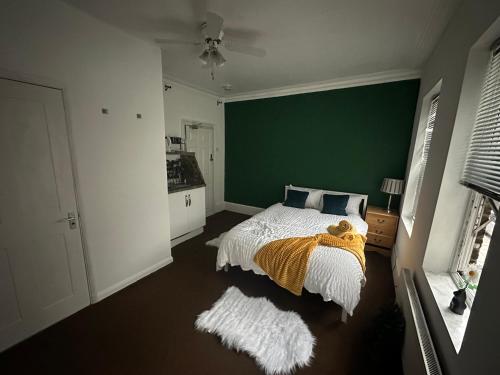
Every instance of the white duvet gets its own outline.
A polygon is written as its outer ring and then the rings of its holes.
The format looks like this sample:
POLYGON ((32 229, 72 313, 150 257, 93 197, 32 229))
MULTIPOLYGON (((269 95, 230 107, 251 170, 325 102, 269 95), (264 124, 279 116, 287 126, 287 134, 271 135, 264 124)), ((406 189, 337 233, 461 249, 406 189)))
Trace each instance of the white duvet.
MULTIPOLYGON (((314 209, 299 209, 284 206, 278 203, 234 227, 222 238, 217 257, 217 269, 219 270, 227 264, 234 266, 239 266, 244 270, 252 270, 255 274, 266 274, 253 260, 255 254, 264 245, 273 240, 299 236, 308 236, 327 232, 328 225, 337 224, 345 218, 356 228, 359 233, 366 235, 368 225, 359 215, 339 216, 335 215, 323 214, 314 209)), ((361 267, 355 256, 345 250, 323 246, 318 246, 310 255, 304 286, 310 293, 320 293, 325 301, 333 301, 343 307, 347 313, 352 314, 359 301, 361 289, 365 282, 365 277, 361 267)))

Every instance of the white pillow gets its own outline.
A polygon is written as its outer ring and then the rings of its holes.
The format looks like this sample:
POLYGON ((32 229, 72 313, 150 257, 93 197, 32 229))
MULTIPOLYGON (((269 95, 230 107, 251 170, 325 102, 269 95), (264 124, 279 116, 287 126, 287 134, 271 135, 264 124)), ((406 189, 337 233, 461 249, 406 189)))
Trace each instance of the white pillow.
POLYGON ((346 208, 346 213, 349 215, 360 215, 360 205, 363 198, 362 196, 352 195, 350 195, 349 198, 346 208))
POLYGON ((336 195, 349 195, 349 199, 346 208, 346 213, 349 215, 355 215, 360 216, 360 206, 361 202, 363 199, 363 197, 359 195, 353 195, 340 192, 323 191, 320 200, 318 208, 321 211, 323 208, 323 194, 336 195))
POLYGON ((288 189, 301 191, 305 191, 309 192, 309 194, 306 200, 305 204, 305 208, 311 208, 319 210, 321 198, 322 198, 323 192, 322 190, 313 189, 309 188, 297 187, 292 185, 289 185, 285 186, 285 201, 287 197, 287 193, 288 189))

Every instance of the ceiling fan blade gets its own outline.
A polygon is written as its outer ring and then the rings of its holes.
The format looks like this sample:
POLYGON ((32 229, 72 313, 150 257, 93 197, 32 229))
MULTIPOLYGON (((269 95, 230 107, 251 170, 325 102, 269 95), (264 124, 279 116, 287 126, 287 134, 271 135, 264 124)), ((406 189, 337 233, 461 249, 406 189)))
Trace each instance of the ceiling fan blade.
POLYGON ((170 39, 159 38, 155 39, 155 42, 159 44, 168 44, 187 45, 192 45, 197 46, 201 45, 201 42, 197 41, 193 41, 176 39, 170 39))
POLYGON ((223 18, 217 14, 212 12, 207 12, 206 15, 206 25, 205 32, 206 36, 211 38, 214 39, 218 39, 221 31, 222 29, 223 22, 223 18))
POLYGON ((223 45, 227 50, 257 57, 264 57, 266 54, 266 50, 256 47, 252 46, 224 40, 223 45))
POLYGON ((254 43, 258 38, 262 36, 262 33, 256 30, 243 28, 232 28, 224 27, 224 37, 227 39, 244 41, 246 43, 254 43))

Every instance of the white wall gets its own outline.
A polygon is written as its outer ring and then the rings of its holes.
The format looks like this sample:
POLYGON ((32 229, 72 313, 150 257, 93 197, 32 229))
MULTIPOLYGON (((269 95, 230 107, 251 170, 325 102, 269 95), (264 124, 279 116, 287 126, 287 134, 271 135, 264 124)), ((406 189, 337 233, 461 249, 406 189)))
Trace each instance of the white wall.
POLYGON ((13 77, 63 88, 68 121, 70 126, 79 191, 79 200, 93 292, 97 297, 102 298, 155 268, 171 261, 167 189, 166 184, 161 54, 159 48, 137 39, 99 21, 63 3, 53 0, 2 0, 0 16, 0 75, 13 77), (109 115, 100 114, 103 106, 109 109, 109 115), (136 113, 142 113, 142 120, 136 120, 136 113))
POLYGON ((172 136, 183 136, 182 131, 182 120, 189 120, 206 123, 214 125, 215 134, 214 199, 214 203, 215 213, 224 209, 224 158, 225 154, 224 143, 225 128, 224 115, 224 104, 217 105, 218 97, 195 89, 165 78, 164 82, 172 87, 164 93, 165 113, 165 130, 167 135, 172 136))
MULTIPOLYGON (((477 85, 467 81, 465 74, 471 48, 500 15, 500 2, 496 0, 466 1, 461 4, 431 56, 423 68, 419 100, 416 113, 420 113, 423 98, 439 80, 443 79, 437 118, 429 158, 422 187, 415 223, 410 237, 403 223, 399 226, 396 246, 398 266, 411 268, 415 273, 415 278, 441 362, 447 374, 486 374, 498 372, 499 361, 497 345, 500 329, 498 318, 500 314, 500 304, 497 297, 500 274, 495 268, 500 262, 500 229, 494 232, 486 266, 483 271, 480 288, 477 293, 460 353, 456 353, 424 274, 422 266, 426 250, 431 246, 433 251, 440 252, 455 245, 458 225, 463 215, 465 189, 458 184, 458 176, 463 165, 459 165, 465 151, 460 142, 470 131, 473 96, 477 85), (433 232, 439 232, 437 236, 431 235, 431 226, 433 232)), ((418 122, 416 117, 414 133, 414 139, 418 122)), ((413 155, 413 144, 408 155, 413 155)))

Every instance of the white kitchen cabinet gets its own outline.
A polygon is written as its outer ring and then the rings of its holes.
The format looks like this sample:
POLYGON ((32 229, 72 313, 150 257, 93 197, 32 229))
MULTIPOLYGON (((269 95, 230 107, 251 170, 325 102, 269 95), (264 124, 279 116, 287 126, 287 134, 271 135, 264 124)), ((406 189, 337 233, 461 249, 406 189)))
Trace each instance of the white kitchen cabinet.
POLYGON ((169 195, 170 221, 171 239, 174 239, 204 227, 206 223, 205 196, 205 187, 198 188, 171 193, 169 195))
POLYGON ((169 196, 170 225, 170 238, 172 239, 180 236, 186 232, 187 224, 187 191, 179 191, 181 192, 170 193, 169 196))
POLYGON ((187 191, 189 202, 188 200, 187 218, 188 226, 190 230, 197 229, 205 226, 206 222, 206 204, 205 199, 206 195, 205 191, 206 187, 201 187, 203 188, 199 188, 187 191))

